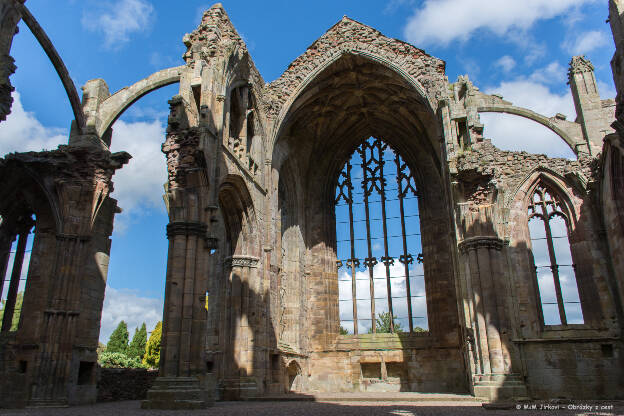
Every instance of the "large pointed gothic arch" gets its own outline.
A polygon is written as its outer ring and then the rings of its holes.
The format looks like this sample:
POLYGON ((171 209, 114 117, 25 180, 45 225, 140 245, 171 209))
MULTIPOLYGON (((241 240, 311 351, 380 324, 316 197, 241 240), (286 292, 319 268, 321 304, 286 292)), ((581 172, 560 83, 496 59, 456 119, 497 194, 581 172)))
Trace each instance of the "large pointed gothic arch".
MULTIPOLYGON (((358 32, 372 30, 346 18, 324 35, 340 45, 325 48, 321 39, 293 65, 302 65, 305 69, 296 82, 285 84, 289 72, 268 87, 282 86, 282 107, 274 112, 275 116, 271 139, 272 146, 273 190, 279 182, 297 189, 289 192, 276 192, 277 206, 298 211, 281 220, 302 231, 302 240, 285 240, 282 244, 302 245, 287 250, 304 250, 307 254, 301 260, 307 288, 307 342, 311 351, 334 348, 335 343, 359 352, 367 349, 360 344, 367 337, 383 337, 389 334, 339 336, 336 236, 334 201, 337 178, 345 162, 359 145, 370 137, 381 139, 402 155, 414 174, 422 193, 421 210, 423 256, 429 259, 425 267, 427 294, 432 294, 429 309, 429 332, 408 335, 398 343, 398 349, 427 344, 445 349, 446 358, 427 362, 421 353, 403 359, 401 366, 418 365, 446 375, 444 379, 420 378, 413 372, 402 379, 405 389, 436 391, 460 391, 465 388, 463 367, 460 352, 453 264, 451 251, 453 246, 448 199, 443 183, 441 129, 436 113, 443 77, 438 70, 443 69, 443 63, 406 44, 388 39, 382 47, 358 44, 358 32), (399 66, 396 48, 407 54, 401 57, 409 63, 399 66), (354 39, 348 40, 340 36, 354 31, 354 39), (310 51, 323 53, 318 59, 310 51)), ((313 371, 309 381, 311 388, 327 389, 319 384, 319 375, 313 371)), ((346 387, 356 375, 342 374, 336 382, 346 387)))
POLYGON ((348 55, 358 56, 377 63, 388 68, 400 76, 414 89, 431 111, 437 111, 439 101, 446 96, 443 87, 445 62, 428 55, 422 50, 402 41, 385 37, 374 29, 349 18, 344 17, 306 50, 302 55, 298 57, 278 79, 267 85, 267 95, 273 99, 267 116, 274 122, 270 134, 271 148, 280 136, 282 128, 299 99, 314 81, 333 64, 348 55), (376 37, 376 42, 370 41, 376 37))

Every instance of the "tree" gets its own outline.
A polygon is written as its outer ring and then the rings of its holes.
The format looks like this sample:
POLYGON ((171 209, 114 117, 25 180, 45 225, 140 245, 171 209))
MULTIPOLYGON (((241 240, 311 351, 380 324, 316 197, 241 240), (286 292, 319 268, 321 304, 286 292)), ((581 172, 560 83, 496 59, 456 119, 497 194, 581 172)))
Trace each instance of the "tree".
POLYGON ((146 324, 144 322, 140 329, 135 328, 135 332, 132 340, 129 345, 127 355, 131 358, 137 358, 140 362, 145 354, 147 338, 146 324))
POLYGON ((145 354, 143 358, 143 364, 156 369, 159 365, 160 357, 160 351, 162 332, 162 322, 159 321, 156 325, 150 336, 145 348, 145 354))
POLYGON ((109 353, 114 353, 116 352, 125 354, 128 349, 128 344, 129 334, 127 328, 127 324, 122 320, 117 327, 113 332, 110 337, 107 346, 106 351, 109 353))
MULTIPOLYGON (((390 316, 390 312, 382 312, 377 315, 376 322, 376 333, 391 333, 390 321, 391 317, 390 316)), ((404 331, 399 322, 397 322, 397 317, 392 315, 392 319, 394 324, 394 333, 403 333, 404 331)), ((372 328, 367 332, 372 334, 372 328)))
MULTIPOLYGON (((23 301, 23 292, 18 292, 16 299, 12 321, 10 331, 16 331, 18 328, 21 312, 23 301)), ((4 314, 5 305, 6 301, 2 301, 0 304, 0 327, 2 322, 4 314)))
POLYGON ((349 334, 348 330, 341 326, 340 325, 339 332, 340 330, 340 335, 347 335, 349 334))

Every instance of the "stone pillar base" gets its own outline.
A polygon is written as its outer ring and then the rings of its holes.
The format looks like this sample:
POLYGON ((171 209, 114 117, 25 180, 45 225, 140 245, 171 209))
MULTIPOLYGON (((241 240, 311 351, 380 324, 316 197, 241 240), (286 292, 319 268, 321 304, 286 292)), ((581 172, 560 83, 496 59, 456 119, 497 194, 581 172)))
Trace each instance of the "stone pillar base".
POLYGON ((475 397, 489 401, 527 400, 529 398, 526 386, 521 377, 515 374, 499 375, 475 375, 473 378, 473 389, 475 397))
POLYGON ((201 409, 213 405, 213 401, 206 399, 205 391, 201 387, 199 380, 194 377, 158 377, 154 382, 153 386, 147 393, 147 399, 142 401, 141 408, 146 409, 165 409, 170 410, 201 409))
POLYGON ((222 400, 230 401, 237 400, 242 400, 255 397, 257 396, 257 387, 255 379, 248 377, 242 377, 240 378, 223 380, 222 400))

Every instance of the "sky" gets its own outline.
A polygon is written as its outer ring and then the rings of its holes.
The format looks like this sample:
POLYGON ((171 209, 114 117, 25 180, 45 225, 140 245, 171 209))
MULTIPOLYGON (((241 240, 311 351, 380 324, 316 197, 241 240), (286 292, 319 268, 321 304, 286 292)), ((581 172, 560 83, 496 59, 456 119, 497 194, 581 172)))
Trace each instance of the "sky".
MULTIPOLYGON (((500 93, 506 100, 549 116, 562 112, 570 121, 575 119, 573 102, 566 82, 568 63, 573 55, 585 54, 594 64, 602 98, 613 98, 615 94, 609 63, 615 49, 607 22, 608 12, 605 0, 394 0, 386 1, 358 0, 299 2, 280 0, 256 2, 226 0, 222 4, 244 40, 257 67, 267 83, 274 80, 315 40, 345 15, 377 29, 387 36, 404 40, 445 61, 447 76, 451 82, 464 73, 485 93, 500 93)), ((165 160, 159 146, 164 140, 169 98, 177 93, 177 84, 148 94, 133 105, 113 126, 112 151, 129 151, 134 159, 114 176, 115 190, 112 196, 118 199, 123 212, 116 216, 100 340, 105 342, 119 320, 125 319, 131 331, 145 321, 150 331, 162 315, 167 245, 165 234, 166 216, 162 200, 163 184, 166 179, 165 160)), ((165 0, 28 0, 26 4, 55 45, 78 89, 89 79, 104 78, 112 93, 166 67, 181 65, 185 49, 181 38, 199 24, 202 12, 213 4, 199 0, 170 1, 165 0)), ((11 51, 18 67, 11 80, 15 87, 13 113, 0 126, 0 157, 8 152, 50 149, 67 142, 72 112, 61 83, 47 57, 25 25, 21 23, 11 51)), ((484 114, 485 135, 501 148, 573 158, 573 154, 557 136, 534 122, 509 115, 484 114)))

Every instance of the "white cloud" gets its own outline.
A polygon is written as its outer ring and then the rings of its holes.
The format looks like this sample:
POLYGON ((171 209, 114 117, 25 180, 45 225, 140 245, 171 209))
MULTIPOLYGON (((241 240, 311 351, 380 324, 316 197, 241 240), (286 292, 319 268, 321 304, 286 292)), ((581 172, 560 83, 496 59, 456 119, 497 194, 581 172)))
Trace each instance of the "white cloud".
POLYGON ((602 80, 597 80, 599 94, 600 94, 601 98, 605 99, 608 98, 613 98, 615 97, 617 93, 614 87, 613 81, 611 79, 611 81, 607 83, 600 81, 602 80))
POLYGON ((167 175, 165 158, 161 150, 161 145, 165 137, 165 126, 159 121, 129 123, 119 120, 114 124, 111 151, 126 151, 133 156, 129 163, 115 173, 113 178, 114 186, 114 192, 110 195, 118 200, 118 204, 123 210, 122 214, 117 214, 115 220, 115 232, 123 232, 131 221, 133 216, 140 215, 142 211, 152 209, 164 209, 164 204, 162 199, 163 191, 163 185, 167 180, 167 175))
POLYGON ((154 17, 154 9, 150 2, 143 0, 120 0, 113 4, 102 5, 100 9, 95 11, 91 11, 83 15, 82 22, 83 27, 91 31, 100 32, 104 35, 106 48, 117 48, 129 40, 132 33, 138 32, 142 32, 148 29, 154 17))
POLYGON ((532 41, 525 43, 517 42, 522 48, 526 50, 526 54, 524 57, 524 61, 527 66, 531 66, 538 60, 545 56, 547 52, 547 48, 545 44, 535 41, 532 37, 525 34, 524 38, 528 38, 532 41))
MULTIPOLYGON (((145 106, 138 103, 133 104, 123 115, 132 120, 143 121, 148 120, 163 119, 167 118, 169 112, 165 109, 160 109, 153 107, 149 106, 145 106)), ((161 139, 164 140, 164 137, 161 139)))
MULTIPOLYGON (((396 258, 394 265, 390 265, 391 287, 393 302, 393 313, 397 318, 397 322, 405 329, 409 327, 406 280, 404 276, 404 266, 396 258)), ((411 265, 409 270, 410 276, 410 292, 412 296, 412 315, 415 320, 415 325, 424 328, 428 327, 423 265, 417 263, 411 265)), ((365 334, 371 326, 371 310, 370 277, 368 269, 356 270, 356 290, 358 321, 358 331, 365 334)), ((339 314, 342 327, 353 333, 353 320, 352 285, 350 270, 344 267, 339 270, 339 314)), ((373 277, 375 300, 375 311, 377 316, 381 313, 388 311, 386 271, 384 263, 378 263, 373 268, 373 277)))
POLYGON ((502 95, 504 99, 513 102, 514 105, 528 108, 534 111, 549 117, 557 113, 561 113, 567 115, 569 119, 575 119, 575 111, 571 93, 567 92, 561 95, 551 92, 547 86, 534 81, 520 78, 512 81, 502 82, 498 87, 489 87, 484 90, 488 94, 497 93, 502 95))
POLYGON ((545 67, 538 69, 532 73, 529 77, 530 80, 537 83, 548 84, 558 84, 562 85, 566 82, 567 78, 567 70, 559 62, 553 61, 545 67))
POLYGON ((567 39, 562 46, 570 53, 574 55, 584 55, 598 48, 605 46, 609 43, 609 37, 605 32, 596 30, 581 33, 573 39, 567 39))
POLYGON ((448 45, 453 39, 466 40, 479 30, 488 30, 499 36, 509 35, 511 31, 523 31, 529 28, 537 21, 543 19, 548 19, 558 16, 584 4, 596 2, 598 0, 527 0, 523 1, 509 0, 425 0, 423 6, 415 10, 414 14, 409 18, 404 31, 404 35, 408 41, 417 45, 428 44, 448 45))
POLYGON ((125 321, 132 337, 135 327, 140 326, 145 322, 148 332, 153 330, 156 323, 162 319, 163 307, 163 299, 144 297, 139 296, 136 291, 128 289, 117 289, 107 286, 105 296, 101 322, 100 337, 100 341, 106 343, 111 333, 117 326, 121 320, 125 321))
POLYGON ((516 65, 516 61, 510 56, 509 55, 505 55, 496 61, 494 65, 497 67, 501 68, 504 72, 508 72, 512 70, 516 65))
POLYGON ((67 144, 68 140, 68 133, 67 129, 45 127, 38 121, 33 113, 24 110, 19 94, 16 90, 12 95, 14 99, 11 112, 5 121, 0 123, 0 157, 10 152, 19 152, 49 150, 56 149, 59 144, 67 144))
MULTIPOLYGON (((562 157, 574 159, 575 157, 571 150, 561 138, 549 129, 531 120, 516 116, 506 114, 484 113, 479 116, 485 127, 484 132, 485 137, 491 139, 493 144, 502 150, 525 151, 538 154, 545 154, 551 157, 562 157)), ((514 105, 527 108, 549 117, 559 113, 566 115, 568 120, 575 120, 575 111, 570 91, 562 95, 551 92, 548 87, 540 83, 526 79, 518 79, 514 81, 501 83, 498 87, 485 89, 487 94, 500 93, 506 100, 511 101, 514 105)))

